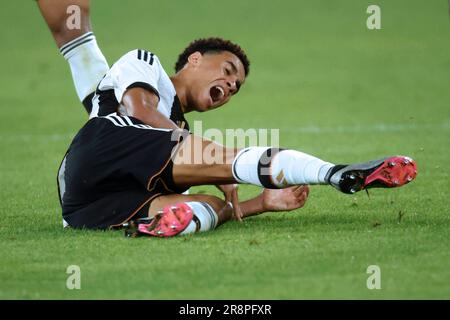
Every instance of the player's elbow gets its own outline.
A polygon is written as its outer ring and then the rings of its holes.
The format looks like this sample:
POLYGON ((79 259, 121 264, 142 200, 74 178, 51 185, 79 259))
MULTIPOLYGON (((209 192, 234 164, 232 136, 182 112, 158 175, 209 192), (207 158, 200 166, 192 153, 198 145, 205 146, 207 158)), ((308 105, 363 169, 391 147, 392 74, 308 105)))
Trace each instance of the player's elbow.
POLYGON ((128 115, 135 117, 139 119, 139 117, 152 112, 156 112, 159 99, 155 94, 141 88, 129 88, 124 94, 122 98, 122 103, 125 107, 128 115))

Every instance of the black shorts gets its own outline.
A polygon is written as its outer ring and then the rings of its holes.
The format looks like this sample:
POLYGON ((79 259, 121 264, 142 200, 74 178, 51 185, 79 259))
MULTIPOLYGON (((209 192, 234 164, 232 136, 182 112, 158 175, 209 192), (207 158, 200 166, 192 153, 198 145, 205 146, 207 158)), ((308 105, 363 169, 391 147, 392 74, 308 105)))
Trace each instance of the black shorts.
POLYGON ((76 228, 105 229, 121 225, 133 218, 147 216, 150 203, 156 197, 162 194, 179 193, 185 191, 176 188, 172 178, 172 170, 173 164, 171 158, 172 153, 178 146, 183 136, 174 134, 173 130, 155 129, 134 118, 114 115, 90 119, 74 138, 62 162, 58 172, 58 188, 64 221, 70 226, 76 228))

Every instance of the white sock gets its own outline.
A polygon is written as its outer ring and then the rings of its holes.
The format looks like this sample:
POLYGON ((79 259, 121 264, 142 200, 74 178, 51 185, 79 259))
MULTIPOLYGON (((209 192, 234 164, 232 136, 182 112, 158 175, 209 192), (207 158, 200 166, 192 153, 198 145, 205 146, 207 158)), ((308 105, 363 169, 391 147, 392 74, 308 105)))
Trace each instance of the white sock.
POLYGON ((325 177, 329 169, 335 165, 312 156, 295 150, 282 150, 266 147, 251 147, 241 150, 236 156, 232 165, 232 170, 234 178, 241 183, 247 183, 268 188, 272 188, 276 187, 281 188, 291 185, 312 184, 327 184, 325 177))
POLYGON ((258 169, 258 164, 261 158, 266 151, 271 148, 267 147, 250 147, 241 150, 236 156, 233 161, 232 168, 232 172, 235 179, 240 183, 246 183, 255 185, 263 187, 263 184, 260 180, 260 175, 258 169))
POLYGON ((283 150, 274 156, 271 162, 271 179, 274 185, 278 187, 284 187, 289 185, 310 184, 328 184, 325 180, 326 175, 331 167, 335 165, 312 156, 308 154, 293 150, 283 150))
POLYGON ((190 223, 183 232, 180 233, 180 235, 184 235, 197 232, 202 232, 212 230, 216 227, 218 222, 218 218, 217 214, 213 208, 209 204, 205 202, 191 202, 185 202, 192 210, 194 215, 194 219, 190 223))
POLYGON ((60 51, 68 62, 70 66, 75 87, 77 94, 81 102, 89 95, 94 92, 98 84, 109 69, 107 61, 97 45, 96 38, 92 32, 89 32, 67 43, 60 48, 60 51))

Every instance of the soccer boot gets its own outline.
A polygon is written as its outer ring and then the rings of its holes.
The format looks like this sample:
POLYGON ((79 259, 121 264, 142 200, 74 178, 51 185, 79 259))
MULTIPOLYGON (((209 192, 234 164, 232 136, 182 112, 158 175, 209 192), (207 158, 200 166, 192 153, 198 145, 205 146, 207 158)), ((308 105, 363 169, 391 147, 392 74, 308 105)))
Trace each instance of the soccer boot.
POLYGON ((327 174, 326 181, 339 190, 344 193, 351 194, 365 189, 374 188, 386 188, 399 187, 412 181, 417 176, 417 169, 415 161, 408 157, 404 156, 393 156, 381 159, 369 161, 364 163, 345 165, 337 165, 331 168, 327 174))
POLYGON ((161 237, 171 237, 177 235, 186 229, 186 228, 193 219, 193 213, 191 208, 186 203, 179 203, 175 205, 169 205, 165 207, 152 218, 146 218, 131 222, 125 225, 125 236, 130 237, 148 236, 161 237))

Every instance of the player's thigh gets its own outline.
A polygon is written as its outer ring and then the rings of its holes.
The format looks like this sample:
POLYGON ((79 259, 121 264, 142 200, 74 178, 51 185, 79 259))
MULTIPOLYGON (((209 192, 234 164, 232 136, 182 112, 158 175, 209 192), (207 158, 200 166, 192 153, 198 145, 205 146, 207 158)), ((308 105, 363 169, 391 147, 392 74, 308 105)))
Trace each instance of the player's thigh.
POLYGON ((180 186, 190 186, 202 184, 219 184, 234 183, 231 167, 234 158, 239 149, 231 148, 227 148, 210 140, 194 135, 188 135, 182 143, 173 158, 173 178, 175 183, 180 186))
POLYGON ((59 47, 91 30, 89 14, 90 2, 89 0, 38 0, 37 2, 40 10, 58 46, 59 47), (79 26, 75 23, 79 22, 79 26))

